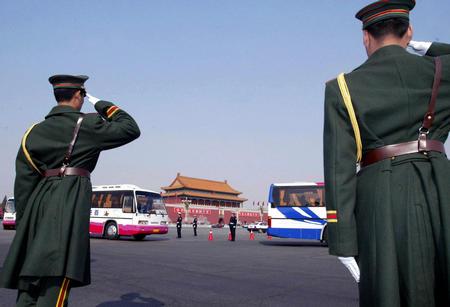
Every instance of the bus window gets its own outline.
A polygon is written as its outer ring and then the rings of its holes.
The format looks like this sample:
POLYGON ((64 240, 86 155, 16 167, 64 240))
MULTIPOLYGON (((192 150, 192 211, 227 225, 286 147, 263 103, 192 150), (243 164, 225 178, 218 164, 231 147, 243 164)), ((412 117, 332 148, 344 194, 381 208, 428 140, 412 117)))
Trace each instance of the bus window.
POLYGON ((101 207, 106 208, 111 208, 111 195, 109 192, 107 195, 106 193, 105 201, 104 199, 103 206, 101 207))
POLYGON ((272 206, 273 208, 286 206, 287 207, 321 207, 325 206, 324 201, 324 196, 323 189, 315 187, 310 187, 306 186, 296 187, 286 186, 288 187, 273 187, 273 199, 272 206))
POLYGON ((133 200, 133 196, 131 195, 124 195, 123 200, 123 212, 126 213, 134 213, 133 200))
POLYGON ((122 204, 121 199, 123 194, 120 190, 120 192, 113 192, 111 195, 111 208, 120 209, 122 208, 122 204))
POLYGON ((124 208, 124 212, 130 213, 134 212, 133 207, 133 191, 113 191, 111 192, 93 192, 91 204, 92 208, 103 208, 120 209, 124 208))
POLYGON ((98 192, 93 192, 91 202, 91 208, 101 208, 101 203, 103 196, 103 194, 98 192))
POLYGON ((5 212, 8 213, 14 213, 16 212, 15 207, 15 205, 14 200, 8 200, 5 206, 5 212))
POLYGON ((161 210, 165 211, 165 207, 161 197, 159 194, 137 191, 136 193, 137 207, 137 211, 140 213, 154 213, 155 210, 161 210))

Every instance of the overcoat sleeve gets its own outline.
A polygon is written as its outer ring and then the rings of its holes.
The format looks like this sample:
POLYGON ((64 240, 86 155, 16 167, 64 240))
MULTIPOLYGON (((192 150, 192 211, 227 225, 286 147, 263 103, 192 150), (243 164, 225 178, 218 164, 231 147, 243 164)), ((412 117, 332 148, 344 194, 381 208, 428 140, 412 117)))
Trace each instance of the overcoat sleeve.
POLYGON ((355 216, 356 186, 356 143, 354 138, 354 134, 348 114, 339 92, 336 79, 327 83, 325 92, 324 129, 323 141, 324 159, 324 175, 325 179, 326 203, 328 223, 328 241, 330 254, 340 256, 357 256, 357 236, 355 216))
POLYGON ((129 114, 112 103, 107 101, 100 101, 95 104, 95 108, 100 116, 94 116, 93 131, 95 141, 100 150, 106 150, 118 147, 128 143, 134 140, 140 136, 140 130, 136 122, 129 114))
POLYGON ((433 42, 426 54, 428 56, 436 57, 439 56, 446 55, 450 54, 450 44, 433 42))
POLYGON ((21 147, 20 147, 17 155, 16 162, 16 174, 14 186, 14 195, 16 211, 16 227, 18 227, 20 223, 21 218, 26 208, 27 202, 30 197, 36 186, 39 182, 41 177, 39 173, 29 164, 21 147))

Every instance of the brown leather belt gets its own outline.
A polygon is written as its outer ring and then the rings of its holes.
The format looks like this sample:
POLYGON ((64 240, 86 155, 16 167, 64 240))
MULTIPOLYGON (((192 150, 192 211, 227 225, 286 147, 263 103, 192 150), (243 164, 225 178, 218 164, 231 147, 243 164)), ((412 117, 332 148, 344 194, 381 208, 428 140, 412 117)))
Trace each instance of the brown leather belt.
POLYGON ((422 124, 419 130, 419 135, 418 140, 414 141, 395 144, 385 146, 371 150, 365 153, 362 158, 360 164, 361 167, 365 167, 376 162, 394 157, 408 154, 419 153, 427 154, 428 152, 433 151, 445 153, 445 149, 442 142, 435 140, 427 140, 427 136, 434 120, 436 100, 441 80, 442 70, 442 65, 440 57, 434 57, 435 65, 435 71, 431 96, 427 112, 424 117, 422 124))
POLYGON ((63 168, 51 169, 44 171, 44 177, 54 177, 75 176, 81 176, 90 178, 90 172, 84 169, 80 168, 70 167, 65 167, 67 168, 61 167, 63 168))
POLYGON ((389 145, 378 148, 371 150, 364 154, 360 164, 361 167, 365 167, 376 162, 386 159, 391 158, 398 156, 415 153, 422 153, 426 154, 430 151, 434 151, 438 152, 445 153, 444 143, 436 140, 426 140, 424 141, 420 140, 418 141, 414 141, 408 142, 389 145))

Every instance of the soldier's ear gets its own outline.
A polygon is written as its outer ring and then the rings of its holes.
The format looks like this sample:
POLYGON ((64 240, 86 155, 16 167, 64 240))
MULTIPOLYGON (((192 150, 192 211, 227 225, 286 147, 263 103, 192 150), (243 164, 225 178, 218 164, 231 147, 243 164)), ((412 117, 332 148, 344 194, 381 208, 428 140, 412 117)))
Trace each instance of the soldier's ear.
POLYGON ((408 27, 408 28, 406 33, 408 44, 410 40, 412 40, 414 30, 413 32, 413 28, 411 24, 408 27))
POLYGON ((371 38, 369 32, 367 30, 363 30, 363 43, 366 50, 367 55, 369 56, 370 54, 369 49, 370 51, 370 46, 371 38))

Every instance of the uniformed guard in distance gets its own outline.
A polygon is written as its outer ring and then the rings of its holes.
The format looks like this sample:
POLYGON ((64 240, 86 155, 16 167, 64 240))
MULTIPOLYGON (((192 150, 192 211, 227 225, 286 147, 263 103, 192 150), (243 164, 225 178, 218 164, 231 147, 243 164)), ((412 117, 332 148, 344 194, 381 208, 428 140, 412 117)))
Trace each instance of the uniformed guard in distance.
POLYGON ((355 279, 359 280, 360 306, 450 306, 449 268, 450 264, 450 166, 443 144, 447 138, 450 128, 450 45, 410 41, 413 33, 408 17, 416 2, 411 0, 376 1, 362 9, 355 15, 363 24, 363 42, 368 55, 367 61, 353 71, 327 83, 325 94, 324 162, 330 253, 337 256, 349 268, 355 279), (414 55, 405 51, 409 43, 409 49, 425 56, 414 55), (356 162, 360 163, 360 170, 356 174, 356 162))
POLYGON ((198 221, 197 216, 194 216, 193 223, 192 223, 194 234, 194 236, 197 236, 197 227, 198 221))
POLYGON ((235 212, 233 212, 231 216, 229 221, 229 225, 231 236, 231 241, 235 241, 236 234, 236 230, 237 220, 235 212))
POLYGON ((177 223, 176 221, 177 234, 177 238, 181 238, 182 222, 182 217, 181 212, 178 212, 177 223))
POLYGON ((17 230, 1 272, 0 286, 18 290, 17 306, 67 306, 69 288, 90 285, 89 219, 92 190, 89 174, 94 170, 101 151, 121 146, 139 137, 140 133, 138 126, 131 116, 111 102, 104 101, 87 94, 84 84, 88 76, 56 75, 49 78, 57 103, 43 121, 32 126, 25 134, 21 142, 16 161, 16 174, 14 192, 17 212, 16 223, 17 230), (84 114, 80 112, 86 95, 99 114, 84 114))

